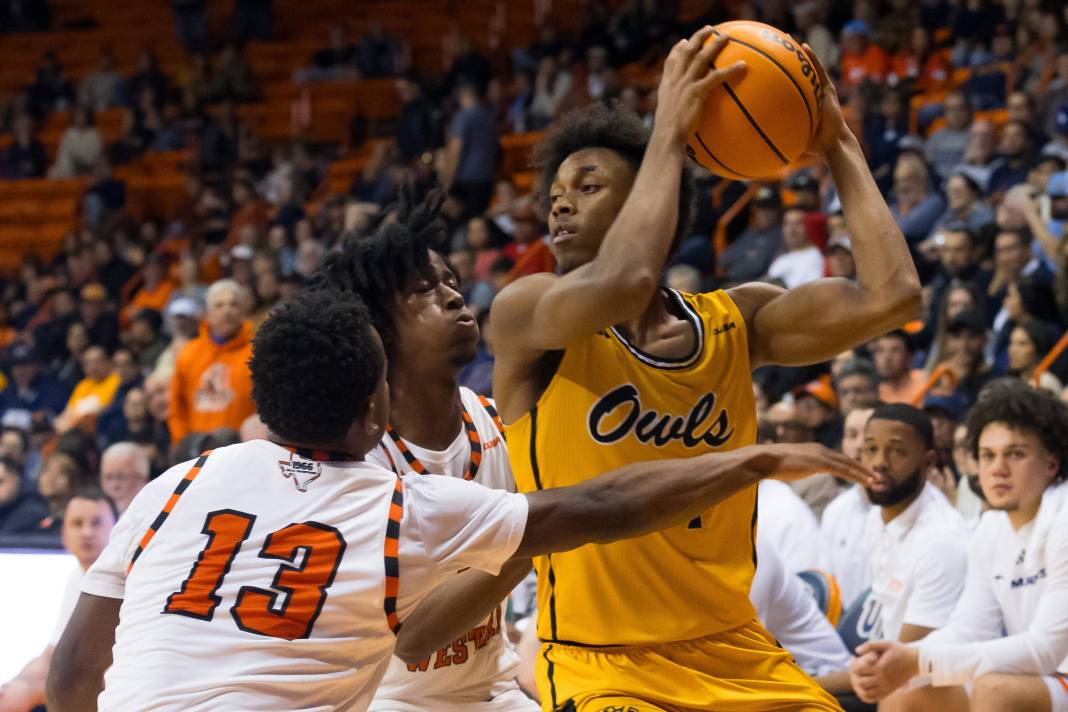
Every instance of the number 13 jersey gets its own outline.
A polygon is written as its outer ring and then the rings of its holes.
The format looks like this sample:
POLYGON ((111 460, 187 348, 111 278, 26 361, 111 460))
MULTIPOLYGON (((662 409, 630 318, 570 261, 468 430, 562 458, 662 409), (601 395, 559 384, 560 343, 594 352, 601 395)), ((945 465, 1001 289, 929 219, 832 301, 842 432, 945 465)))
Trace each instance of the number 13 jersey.
POLYGON ((442 580, 467 566, 495 573, 517 548, 527 521, 524 497, 447 477, 397 475, 381 467, 336 454, 294 450, 259 440, 219 449, 169 471, 142 489, 114 529, 111 542, 85 577, 83 593, 122 599, 113 657, 98 704, 100 710, 365 710, 385 671, 404 617, 442 580))

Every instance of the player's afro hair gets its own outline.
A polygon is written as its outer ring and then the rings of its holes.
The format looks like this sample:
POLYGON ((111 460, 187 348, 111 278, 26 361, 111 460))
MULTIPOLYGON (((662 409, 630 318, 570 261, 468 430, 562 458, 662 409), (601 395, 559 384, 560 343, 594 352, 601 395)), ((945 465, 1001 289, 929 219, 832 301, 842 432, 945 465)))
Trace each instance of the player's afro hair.
POLYGON ((1033 388, 1021 381, 1014 379, 1000 379, 983 388, 967 419, 968 447, 978 459, 979 440, 984 428, 993 423, 999 423, 1011 429, 1035 435, 1047 451, 1059 459, 1061 465, 1053 481, 1058 482, 1068 480, 1068 407, 1046 390, 1033 388))
POLYGON ((358 296, 368 308, 372 324, 378 332, 388 353, 392 353, 395 330, 393 322, 396 297, 415 281, 423 279, 433 281, 435 277, 430 260, 430 250, 438 250, 445 240, 445 225, 438 215, 444 198, 439 192, 430 193, 421 201, 417 201, 410 186, 402 186, 394 220, 383 224, 370 236, 345 238, 340 249, 328 255, 310 280, 310 289, 329 289, 352 293, 358 296))
MULTIPOLYGON (((533 165, 539 172, 536 187, 539 199, 548 206, 549 190, 560 166, 571 154, 586 148, 607 148, 617 153, 630 163, 637 172, 645 153, 650 135, 638 115, 617 105, 595 103, 589 107, 566 114, 557 124, 555 129, 534 147, 533 165)), ((684 164, 680 182, 678 217, 672 252, 676 251, 689 234, 694 214, 694 180, 689 166, 684 164)))
POLYGON ((280 437, 300 443, 327 443, 342 438, 356 420, 366 412, 367 402, 376 389, 385 367, 384 355, 374 335, 366 308, 354 294, 325 290, 304 290, 293 302, 278 309, 261 326, 255 338, 250 366, 254 398, 262 421, 280 437))

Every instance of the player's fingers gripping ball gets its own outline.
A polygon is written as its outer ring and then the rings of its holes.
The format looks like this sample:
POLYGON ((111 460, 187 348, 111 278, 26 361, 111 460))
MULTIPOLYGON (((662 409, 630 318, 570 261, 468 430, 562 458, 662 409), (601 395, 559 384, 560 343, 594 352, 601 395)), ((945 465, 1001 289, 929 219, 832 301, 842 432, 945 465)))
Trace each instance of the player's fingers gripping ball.
POLYGON ((708 42, 721 35, 727 35, 730 40, 715 60, 715 67, 726 67, 742 59, 746 63, 747 71, 708 93, 696 130, 689 138, 687 152, 697 163, 714 173, 731 179, 752 179, 772 176, 801 156, 817 130, 823 89, 817 72, 800 44, 784 32, 765 24, 751 21, 734 21, 718 24, 708 42))

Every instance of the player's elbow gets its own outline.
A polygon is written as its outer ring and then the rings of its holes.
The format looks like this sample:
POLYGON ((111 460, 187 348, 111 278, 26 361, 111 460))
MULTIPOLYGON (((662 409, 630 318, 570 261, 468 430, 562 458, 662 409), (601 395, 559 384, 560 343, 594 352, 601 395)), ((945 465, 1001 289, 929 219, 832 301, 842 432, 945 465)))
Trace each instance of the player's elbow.
POLYGON ((607 270, 599 275, 599 288, 604 295, 610 295, 610 301, 606 306, 614 312, 618 322, 643 313, 659 286, 660 276, 656 271, 643 267, 618 270, 607 270))
POLYGON ((416 665, 435 653, 440 646, 431 645, 428 641, 406 640, 399 636, 394 651, 394 656, 398 658, 407 665, 416 665))
POLYGON ((887 311, 895 315, 897 321, 902 324, 921 318, 923 311, 923 305, 922 288, 918 278, 905 278, 896 283, 890 295, 888 295, 887 311))

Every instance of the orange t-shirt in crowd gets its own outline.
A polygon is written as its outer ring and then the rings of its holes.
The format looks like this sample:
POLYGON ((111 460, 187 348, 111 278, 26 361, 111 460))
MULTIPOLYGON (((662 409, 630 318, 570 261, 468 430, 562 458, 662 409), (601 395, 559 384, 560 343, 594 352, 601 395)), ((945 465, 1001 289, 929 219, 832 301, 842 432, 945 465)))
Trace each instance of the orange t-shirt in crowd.
POLYGON ((886 382, 879 384, 879 392, 880 400, 885 403, 911 403, 914 397, 922 391, 927 379, 925 372, 920 369, 913 369, 909 375, 909 379, 898 386, 886 382))
POLYGON ((186 344, 178 354, 174 375, 171 383, 168 420, 172 443, 177 443, 190 432, 205 432, 224 427, 238 429, 244 420, 256 411, 252 395, 252 384, 248 364, 252 350, 252 326, 246 322, 236 336, 222 344, 217 344, 212 338, 206 326, 202 324, 199 336, 186 344))
POLYGON ((550 249, 546 239, 542 238, 525 245, 511 243, 503 249, 503 254, 515 260, 515 265, 509 274, 509 282, 520 277, 543 272, 554 272, 556 268, 556 261, 550 249))
POLYGON ((844 52, 841 58, 841 66, 842 84, 848 87, 855 86, 861 83, 866 79, 875 82, 882 82, 889 68, 889 58, 883 49, 874 44, 870 44, 864 52, 859 54, 844 52))
POLYGON ((166 306, 175 287, 174 283, 169 280, 162 280, 155 288, 150 290, 146 286, 142 286, 134 295, 123 312, 123 323, 127 324, 143 309, 153 309, 162 315, 166 306))

